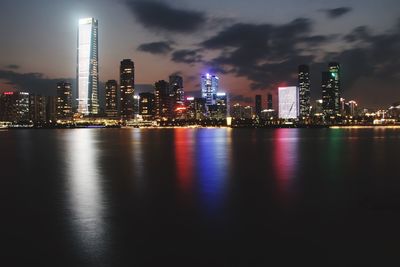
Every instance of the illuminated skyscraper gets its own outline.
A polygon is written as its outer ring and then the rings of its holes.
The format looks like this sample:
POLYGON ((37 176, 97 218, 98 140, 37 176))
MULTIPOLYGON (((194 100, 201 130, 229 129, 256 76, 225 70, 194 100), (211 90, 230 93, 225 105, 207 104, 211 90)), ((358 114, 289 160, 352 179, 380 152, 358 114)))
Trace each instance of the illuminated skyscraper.
POLYGON ((340 112, 340 68, 338 63, 329 63, 329 72, 322 72, 322 91, 323 107, 323 111, 326 116, 337 116, 340 112))
POLYGON ((98 21, 93 18, 85 18, 79 20, 78 39, 78 63, 77 72, 78 94, 78 112, 85 115, 95 115, 99 113, 98 88, 99 77, 98 76, 98 21))
POLYGON ((56 113, 57 119, 63 119, 72 118, 73 113, 72 110, 72 91, 71 84, 67 82, 63 81, 57 83, 57 87, 56 106, 56 113))
POLYGON ((185 100, 184 98, 183 79, 181 76, 177 75, 171 75, 169 78, 170 90, 170 94, 174 94, 173 95, 175 99, 175 103, 176 105, 183 104, 185 100))
POLYGON ((163 118, 171 118, 172 116, 173 102, 173 97, 170 95, 169 88, 170 90, 169 83, 164 80, 159 80, 161 81, 156 82, 154 86, 155 90, 155 110, 156 116, 158 119, 163 118))
POLYGON ((113 80, 110 80, 106 82, 105 89, 105 98, 106 96, 105 108, 107 117, 116 118, 118 115, 118 87, 117 81, 113 80))
POLYGON ((340 66, 338 63, 332 62, 333 63, 329 63, 329 68, 331 88, 332 88, 333 92, 332 94, 334 98, 333 100, 334 104, 334 114, 336 115, 340 114, 340 89, 341 91, 340 84, 340 66))
POLYGON ((217 92, 218 92, 219 83, 219 79, 216 75, 211 75, 207 73, 206 75, 201 76, 201 82, 202 98, 206 98, 206 105, 211 105, 215 104, 215 97, 217 92))
POLYGON ((262 96, 260 95, 256 95, 255 98, 255 108, 256 116, 260 117, 261 116, 262 106, 262 96))
POLYGON ((299 94, 300 112, 300 116, 303 117, 308 117, 310 114, 311 99, 310 90, 310 75, 309 66, 305 65, 300 65, 298 69, 298 78, 299 94))
POLYGON ((120 65, 120 86, 121 108, 121 116, 125 119, 129 119, 133 117, 134 111, 134 84, 135 86, 134 62, 129 59, 124 59, 120 65))
POLYGON ((271 93, 270 92, 267 96, 267 109, 272 110, 273 108, 273 98, 271 93))
POLYGON ((295 119, 299 117, 299 88, 295 86, 291 87, 279 87, 278 93, 279 105, 279 118, 284 119, 295 119))

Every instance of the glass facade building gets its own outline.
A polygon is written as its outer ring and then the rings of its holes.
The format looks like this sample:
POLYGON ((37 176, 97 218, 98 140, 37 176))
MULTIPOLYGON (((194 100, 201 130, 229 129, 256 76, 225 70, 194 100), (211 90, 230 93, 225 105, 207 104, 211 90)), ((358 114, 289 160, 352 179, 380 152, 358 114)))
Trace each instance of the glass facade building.
POLYGON ((129 59, 123 59, 120 64, 120 96, 121 116, 125 119, 129 119, 133 117, 134 113, 134 95, 135 77, 135 73, 134 62, 129 59))
POLYGON ((105 95, 106 99, 105 105, 106 113, 107 117, 114 118, 118 117, 118 98, 118 85, 116 80, 109 80, 106 82, 105 89, 105 95))
POLYGON ((219 83, 219 79, 216 75, 211 75, 207 73, 206 75, 202 75, 201 78, 201 88, 202 98, 206 99, 206 105, 214 105, 215 103, 215 97, 217 92, 218 92, 219 83))
POLYGON ((340 115, 341 106, 340 103, 340 67, 338 63, 330 63, 328 72, 322 72, 322 83, 321 85, 322 89, 323 111, 326 116, 336 116, 340 115))
POLYGON ((310 114, 311 101, 310 88, 310 73, 309 66, 305 65, 300 65, 298 69, 298 78, 299 94, 300 112, 300 116, 303 117, 308 117, 310 114))
POLYGON ((85 18, 79 20, 78 39, 78 65, 77 69, 78 97, 78 112, 84 115, 97 115, 99 112, 98 87, 99 80, 98 73, 98 21, 93 18, 85 18))
POLYGON ((63 81, 62 81, 58 83, 57 84, 56 109, 57 119, 65 119, 72 118, 73 113, 72 108, 72 88, 70 83, 63 81))
POLYGON ((297 119, 299 116, 299 88, 295 86, 291 86, 293 87, 279 87, 278 92, 279 110, 279 114, 278 114, 280 119, 297 119))

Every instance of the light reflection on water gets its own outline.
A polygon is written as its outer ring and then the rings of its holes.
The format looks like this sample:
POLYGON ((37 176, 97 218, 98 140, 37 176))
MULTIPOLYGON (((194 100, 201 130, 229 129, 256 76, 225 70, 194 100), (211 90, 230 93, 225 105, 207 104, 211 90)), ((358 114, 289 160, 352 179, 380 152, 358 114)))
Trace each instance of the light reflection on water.
POLYGON ((299 134, 298 129, 277 129, 274 134, 274 165, 276 177, 277 193, 281 201, 285 203, 291 198, 294 191, 294 186, 297 172, 299 157, 298 150, 299 134))
POLYGON ((97 145, 99 132, 97 130, 85 129, 69 130, 66 137, 67 156, 66 159, 68 172, 67 181, 67 190, 71 213, 69 218, 77 238, 83 249, 90 257, 96 258, 104 252, 105 236, 104 207, 104 201, 102 183, 102 173, 98 161, 99 153, 97 145))
POLYGON ((212 213, 218 211, 222 206, 227 188, 227 183, 230 175, 231 151, 230 142, 231 144, 231 129, 203 129, 196 132, 196 172, 199 179, 198 184, 202 201, 205 209, 212 213))

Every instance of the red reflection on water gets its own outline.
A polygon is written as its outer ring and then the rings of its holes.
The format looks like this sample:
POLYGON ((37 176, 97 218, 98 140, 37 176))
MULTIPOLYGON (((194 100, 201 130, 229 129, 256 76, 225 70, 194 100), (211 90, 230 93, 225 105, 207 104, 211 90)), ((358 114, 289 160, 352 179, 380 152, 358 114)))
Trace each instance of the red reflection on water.
POLYGON ((185 129, 181 129, 177 128, 179 129, 175 129, 174 135, 175 151, 175 159, 177 174, 179 185, 184 192, 187 192, 192 188, 193 166, 192 144, 193 140, 192 136, 193 130, 185 129))
POLYGON ((276 179, 278 197, 284 201, 288 201, 292 196, 292 186, 294 182, 297 169, 298 153, 298 129, 276 129, 274 137, 274 164, 276 179))

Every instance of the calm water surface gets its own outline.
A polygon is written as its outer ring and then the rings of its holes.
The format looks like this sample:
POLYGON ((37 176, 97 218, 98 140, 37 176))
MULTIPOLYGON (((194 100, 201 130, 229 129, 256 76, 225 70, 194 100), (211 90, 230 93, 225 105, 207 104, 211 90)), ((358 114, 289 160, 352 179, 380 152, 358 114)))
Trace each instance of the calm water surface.
POLYGON ((173 129, 157 130, 135 129, 78 129, 74 130, 26 130, 0 131, 0 191, 2 258, 3 266, 304 266, 400 266, 400 131, 387 129, 350 130, 336 129, 278 129, 274 130, 210 129, 173 129))

